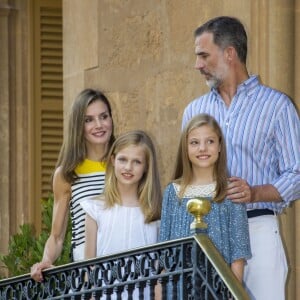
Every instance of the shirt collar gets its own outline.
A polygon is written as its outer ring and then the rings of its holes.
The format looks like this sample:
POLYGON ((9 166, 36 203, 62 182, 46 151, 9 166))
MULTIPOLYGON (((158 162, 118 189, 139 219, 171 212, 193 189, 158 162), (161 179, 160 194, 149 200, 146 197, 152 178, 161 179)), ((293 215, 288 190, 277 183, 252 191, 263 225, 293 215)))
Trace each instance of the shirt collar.
MULTIPOLYGON (((237 94, 244 92, 249 96, 251 96, 254 92, 256 88, 260 83, 257 75, 250 75, 248 79, 247 79, 243 82, 237 87, 237 94)), ((219 96, 217 89, 213 88, 211 88, 211 92, 213 93, 217 96, 219 96)))

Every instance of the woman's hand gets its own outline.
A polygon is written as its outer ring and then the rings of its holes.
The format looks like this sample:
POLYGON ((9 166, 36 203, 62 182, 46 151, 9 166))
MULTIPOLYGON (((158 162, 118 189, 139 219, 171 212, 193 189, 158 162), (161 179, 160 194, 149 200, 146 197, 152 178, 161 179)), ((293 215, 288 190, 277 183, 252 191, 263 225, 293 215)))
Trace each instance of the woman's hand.
POLYGON ((35 264, 31 267, 31 276, 34 280, 38 282, 42 282, 44 279, 42 273, 42 271, 48 268, 50 268, 54 266, 48 262, 40 262, 35 264))

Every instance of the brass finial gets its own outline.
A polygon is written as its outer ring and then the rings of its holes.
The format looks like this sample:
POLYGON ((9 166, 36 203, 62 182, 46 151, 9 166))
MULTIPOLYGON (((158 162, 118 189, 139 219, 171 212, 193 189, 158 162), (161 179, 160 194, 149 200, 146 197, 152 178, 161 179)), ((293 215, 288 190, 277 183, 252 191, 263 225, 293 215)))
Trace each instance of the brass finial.
POLYGON ((188 201, 186 206, 189 213, 190 213, 194 216, 195 220, 191 223, 190 228, 192 230, 202 229, 206 229, 207 228, 207 224, 203 221, 203 216, 204 216, 209 213, 210 209, 211 209, 211 205, 210 201, 205 198, 193 198, 188 201))

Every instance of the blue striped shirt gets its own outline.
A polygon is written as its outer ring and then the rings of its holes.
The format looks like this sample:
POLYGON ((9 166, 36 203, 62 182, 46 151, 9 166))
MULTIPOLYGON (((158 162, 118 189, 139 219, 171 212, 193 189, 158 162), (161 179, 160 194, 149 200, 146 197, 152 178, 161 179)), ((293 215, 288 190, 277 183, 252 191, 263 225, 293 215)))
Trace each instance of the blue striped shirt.
POLYGON ((266 208, 271 209, 279 213, 292 201, 300 198, 300 127, 299 116, 293 103, 286 95, 274 89, 260 84, 257 76, 252 76, 237 87, 237 92, 228 108, 215 88, 208 93, 192 101, 186 108, 183 115, 182 128, 194 116, 200 113, 206 113, 214 116, 222 129, 226 141, 228 165, 230 176, 235 176, 245 179, 250 186, 268 184, 272 184, 279 192, 283 202, 258 202, 246 205, 248 209, 257 209, 266 208))

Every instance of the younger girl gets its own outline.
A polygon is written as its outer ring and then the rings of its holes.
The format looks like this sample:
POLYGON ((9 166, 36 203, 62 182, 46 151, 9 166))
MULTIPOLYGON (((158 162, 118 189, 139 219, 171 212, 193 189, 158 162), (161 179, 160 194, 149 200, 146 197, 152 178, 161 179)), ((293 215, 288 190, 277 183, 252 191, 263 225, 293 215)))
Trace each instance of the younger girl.
POLYGON ((206 114, 201 114, 192 118, 182 133, 178 153, 173 182, 168 185, 164 192, 161 222, 160 237, 160 241, 164 241, 184 237, 190 235, 190 225, 193 220, 192 215, 187 212, 186 205, 189 199, 197 197, 203 197, 211 199, 211 210, 204 219, 208 226, 208 234, 212 241, 223 256, 226 262, 230 265, 232 270, 238 279, 242 281, 245 260, 251 257, 246 207, 242 204, 233 204, 230 200, 225 199, 227 184, 226 152, 225 145, 221 130, 214 118, 206 114))
POLYGON ((86 235, 85 258, 92 258, 150 244, 156 243, 158 239, 159 225, 162 198, 155 150, 152 142, 149 136, 143 131, 131 131, 118 137, 112 146, 108 156, 104 196, 98 200, 92 199, 84 201, 80 203, 87 214, 86 219, 86 235))

